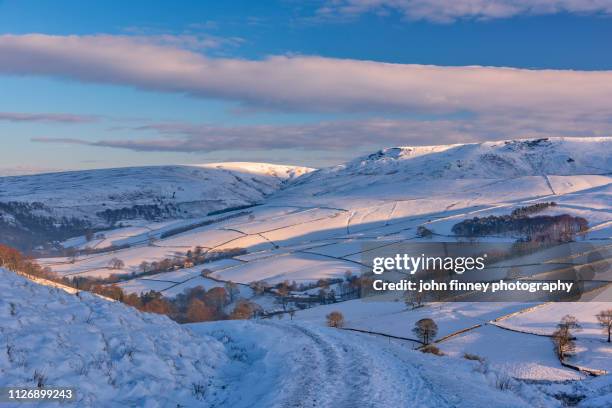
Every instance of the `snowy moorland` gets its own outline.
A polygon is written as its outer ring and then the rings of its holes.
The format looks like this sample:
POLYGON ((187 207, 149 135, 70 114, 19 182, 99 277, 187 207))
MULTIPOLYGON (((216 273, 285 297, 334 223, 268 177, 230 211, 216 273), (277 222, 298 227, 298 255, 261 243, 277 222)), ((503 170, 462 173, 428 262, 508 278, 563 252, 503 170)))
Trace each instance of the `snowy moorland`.
MULTIPOLYGON (((98 216, 101 208, 119 209, 139 203, 176 200, 187 213, 148 217, 133 212, 92 238, 78 233, 63 241, 63 247, 74 250, 70 255, 41 258, 36 261, 64 277, 108 279, 114 276, 125 293, 142 294, 153 290, 172 300, 191 288, 223 288, 230 281, 237 284, 238 297, 255 302, 269 319, 176 325, 165 318, 143 315, 116 303, 89 296, 86 302, 152 323, 144 330, 121 330, 142 342, 143 332, 152 337, 145 342, 153 356, 158 335, 172 331, 188 348, 194 338, 204 348, 191 351, 192 359, 210 352, 211 369, 184 367, 186 382, 170 382, 177 388, 175 400, 190 406, 192 374, 202 375, 202 383, 214 378, 205 397, 208 406, 252 406, 254 400, 266 406, 491 406, 558 406, 609 407, 612 402, 612 351, 595 319, 595 314, 612 307, 612 289, 608 279, 589 298, 598 301, 554 304, 539 302, 428 303, 418 308, 407 307, 399 293, 364 297, 346 295, 349 279, 365 272, 368 253, 395 243, 460 242, 452 226, 475 217, 502 216, 539 204, 538 215, 568 215, 586 220, 588 226, 574 238, 580 243, 606 249, 597 258, 592 250, 560 257, 554 250, 507 260, 484 270, 493 277, 503 277, 519 268, 521 276, 539 279, 562 265, 578 262, 597 269, 612 262, 608 255, 612 237, 612 138, 554 138, 443 146, 390 148, 331 168, 317 170, 285 168, 271 175, 269 166, 221 163, 221 169, 178 167, 107 170, 135 174, 121 194, 82 171, 79 182, 69 180, 52 190, 55 175, 0 178, 0 201, 60 203, 53 211, 68 211, 85 219, 98 216), (576 335, 576 352, 562 364, 554 353, 550 337, 563 315, 575 315, 583 328, 576 335), (441 357, 417 353, 412 327, 421 318, 434 318, 439 329, 435 344, 445 355, 441 357), (250 286, 254 282, 272 286, 295 282, 285 303, 273 288, 260 295, 250 286), (346 330, 325 328, 328 313, 339 310, 344 316, 346 330), (498 384, 504 375, 511 386, 502 392, 498 384), (206 260, 193 263, 189 255, 198 252, 206 260), (172 267, 151 271, 151 266, 171 262, 172 267), (204 212, 201 205, 208 199, 217 200, 204 212), (481 358, 482 362, 465 360, 465 353, 481 358), (586 372, 604 374, 592 379, 586 372), (246 177, 244 171, 261 175, 246 177)), ((512 242, 523 237, 519 232, 478 236, 482 242, 512 242)), ((134 402, 149 395, 135 388, 134 402)), ((22 381, 33 373, 17 371, 22 381)), ((228 314, 237 303, 233 301, 225 306, 228 314)), ((48 290, 23 283, 28 290, 48 290)), ((135 371, 134 382, 146 375, 135 371)))
MULTIPOLYGON (((16 245, 26 248, 28 243, 34 242, 36 246, 41 243, 41 235, 47 234, 50 240, 63 239, 72 232, 97 231, 125 225, 127 234, 133 234, 149 227, 139 219, 148 222, 172 219, 186 219, 203 216, 215 211, 256 204, 287 181, 311 170, 307 168, 246 162, 208 164, 204 165, 137 167, 51 173, 26 176, 0 177, 0 231, 16 245), (56 225, 55 232, 46 224, 56 225)), ((71 245, 96 246, 104 239, 98 239, 90 243, 81 240, 73 240, 71 245)), ((123 233, 113 232, 115 236, 123 233)))

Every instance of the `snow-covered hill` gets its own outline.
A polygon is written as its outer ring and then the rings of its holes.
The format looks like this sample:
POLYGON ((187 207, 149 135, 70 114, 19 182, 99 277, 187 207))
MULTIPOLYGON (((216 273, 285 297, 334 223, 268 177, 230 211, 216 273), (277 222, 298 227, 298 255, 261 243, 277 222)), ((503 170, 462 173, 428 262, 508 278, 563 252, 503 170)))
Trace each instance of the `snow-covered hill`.
MULTIPOLYGON (((181 326, 162 316, 142 313, 121 304, 104 300, 88 294, 72 295, 58 289, 41 286, 0 268, 0 341, 3 347, 0 357, 0 387, 73 387, 76 391, 76 407, 190 407, 201 406, 223 408, 276 407, 328 407, 351 408, 357 406, 380 407, 481 407, 494 399, 497 407, 529 407, 523 396, 495 389, 495 373, 478 371, 474 363, 459 361, 451 370, 445 360, 373 337, 305 324, 232 321, 181 326)), ((549 401, 550 397, 537 395, 538 400, 549 401)), ((49 403, 29 404, 43 407, 49 403)))
MULTIPOLYGON (((265 198, 261 205, 228 219, 212 216, 192 221, 149 222, 104 232, 105 238, 91 240, 88 244, 96 248, 126 245, 134 246, 118 252, 78 258, 75 263, 59 258, 40 261, 62 275, 105 276, 114 273, 138 273, 138 266, 143 262, 159 261, 199 246, 209 250, 239 248, 252 254, 237 256, 233 263, 207 265, 216 278, 248 284, 256 279, 277 283, 284 280, 313 281, 323 278, 342 278, 345 272, 359 273, 364 242, 401 242, 415 239, 417 227, 423 225, 440 235, 438 239, 452 239, 451 227, 467 217, 508 214, 515 208, 541 201, 555 201, 558 205, 548 212, 565 213, 586 218, 591 228, 587 237, 599 240, 610 237, 612 215, 610 208, 611 177, 600 173, 611 167, 612 139, 560 139, 473 144, 456 147, 420 148, 421 155, 389 158, 382 154, 350 162, 346 165, 313 172, 299 177, 285 187, 265 198), (427 160, 444 168, 448 161, 439 160, 438 154, 449 154, 456 149, 453 158, 472 157, 470 178, 434 178, 407 174, 418 167, 422 171, 432 168, 412 163, 427 160), (529 175, 512 177, 500 170, 496 179, 492 179, 493 171, 480 170, 482 151, 513 159, 529 175), (559 161, 575 167, 575 175, 551 175, 535 172, 533 163, 540 159, 541 169, 550 166, 535 153, 557 157, 559 161), (109 270, 108 263, 114 257, 122 258, 126 267, 120 271, 109 270), (165 231, 184 227, 186 222, 198 226, 172 236, 164 236, 165 231), (150 245, 149 238, 155 238, 155 245, 150 245), (424 153, 429 149, 443 153, 424 153), (394 173, 385 166, 396 168, 394 173), (532 170, 527 172, 528 161, 532 170), (568 162, 570 153, 574 161, 568 162)), ((130 283, 125 287, 134 288, 180 291, 200 281, 197 277, 201 268, 193 268, 181 276, 160 277, 154 287, 151 280, 130 283)), ((72 246, 85 245, 84 237, 65 243, 72 246)))
MULTIPOLYGON (((155 178, 147 169, 105 170, 98 174, 116 173, 102 182, 97 178, 72 180, 70 174, 53 189, 54 175, 38 176, 7 187, 0 178, 0 197, 47 197, 50 203, 62 203, 53 211, 90 214, 99 199, 115 211, 139 203, 180 201, 188 219, 141 220, 107 231, 85 244, 96 248, 120 247, 109 252, 37 260, 62 276, 103 277, 118 273, 125 274, 119 284, 127 293, 155 290, 172 299, 189 288, 223 286, 227 280, 246 285, 257 280, 275 284, 285 281, 311 285, 324 278, 345 279, 347 272, 357 275, 363 271, 364 252, 391 244, 455 240, 451 226, 469 217, 508 214, 515 209, 541 202, 557 202, 541 214, 569 214, 586 218, 589 229, 579 240, 586 244, 609 246, 612 236, 612 138, 515 141, 422 148, 392 148, 342 165, 306 174, 285 183, 280 180, 297 176, 302 170, 271 168, 257 164, 227 163, 198 168, 155 168, 155 178), (241 249, 233 257, 138 277, 142 265, 181 256, 198 247, 206 251, 241 249), (260 205, 244 210, 197 217, 189 203, 209 193, 229 207, 257 201, 260 205), (417 229, 425 225, 434 235, 428 239, 418 236, 417 229), (122 260, 122 268, 110 268, 112 259, 122 260), (271 183, 252 181, 261 176, 271 183), (198 183, 207 176, 207 187, 198 183), (254 188, 262 183, 270 189, 254 188)), ((565 303, 557 307, 515 303, 436 303, 410 311, 398 297, 385 295, 324 305, 317 304, 279 322, 224 322, 195 324, 187 331, 163 319, 159 332, 177 328, 181 337, 209 344, 212 361, 221 362, 212 373, 214 386, 203 402, 210 407, 291 406, 403 406, 491 406, 519 406, 558 407, 569 401, 585 407, 610 407, 610 375, 585 382, 584 375, 560 364, 547 337, 565 312, 576 315, 586 328, 578 337, 577 354, 568 362, 599 370, 609 370, 610 346, 603 341, 594 314, 609 306, 590 303, 565 303), (410 340, 389 344, 388 336, 410 337, 415 320, 426 317, 437 320, 440 336, 469 329, 439 345, 448 356, 440 358, 413 352, 410 340), (331 330, 324 327, 325 315, 334 309, 344 313, 348 327, 380 333, 380 337, 331 330), (498 372, 518 378, 510 391, 502 393, 491 389, 498 372), (465 362, 464 351, 481 355, 488 363, 465 362), (517 311, 521 314, 503 321, 495 320, 517 311)), ((11 303, 37 298, 26 319, 41 321, 33 312, 48 309, 58 316, 48 324, 82 324, 73 331, 92 330, 84 320, 62 317, 65 308, 78 308, 63 295, 59 299, 16 282, 14 277, 0 277, 0 291, 16 295, 0 298, 1 311, 11 318, 11 303), (3 291, 2 282, 12 285, 3 291)), ((516 266, 532 265, 521 273, 546 273, 556 263, 513 260, 494 271, 503 275, 516 266)), ((270 313, 284 310, 271 294, 258 298, 244 285, 246 295, 270 313)), ((69 341, 73 351, 80 347, 76 336, 62 337, 60 329, 49 334, 63 339, 50 345, 61 351, 61 341, 69 341)), ((147 325, 143 331, 147 347, 157 342, 147 325)), ((125 329, 133 342, 143 341, 143 335, 125 329)), ((317 293, 324 285, 298 292, 303 296, 317 293)), ((77 246, 85 245, 82 235, 65 244, 77 246)), ((11 322, 11 331, 17 326, 27 338, 25 326, 11 322)), ((123 306, 113 304, 113 314, 123 314, 123 306)), ((109 317, 110 324, 124 324, 120 317, 109 317)), ((599 265, 599 259, 584 261, 599 265)))
POLYGON ((137 205, 170 204, 180 207, 184 212, 189 208, 200 214, 233 206, 252 204, 259 201, 266 195, 274 191, 285 181, 309 171, 308 168, 266 164, 262 163, 216 163, 197 166, 168 166, 134 167, 53 173, 27 176, 4 177, 0 178, 0 202, 10 202, 42 203, 60 214, 70 216, 95 216, 95 210, 123 208, 137 205))
POLYGON ((376 176, 392 176, 395 180, 401 177, 458 179, 469 178, 485 178, 489 179, 547 175, 611 174, 612 170, 612 138, 606 137, 597 138, 558 138, 511 140, 492 142, 431 146, 405 147, 387 148, 344 164, 314 172, 298 181, 299 184, 320 182, 326 178, 351 177, 367 175, 376 176))
POLYGON ((75 296, 58 289, 39 285, 0 268, 0 342, 2 349, 0 356, 0 386, 35 387, 40 384, 46 387, 76 387, 77 406, 85 407, 144 406, 192 406, 200 402, 193 392, 193 383, 207 385, 213 380, 215 368, 226 359, 222 345, 212 338, 197 336, 164 316, 141 313, 120 303, 110 302, 86 293, 75 296))
POLYGON ((4 225, 3 235, 16 237, 12 245, 28 240, 40 242, 46 235, 49 240, 62 239, 73 230, 75 235, 82 234, 85 229, 107 228, 121 222, 130 226, 129 221, 137 219, 153 220, 189 218, 206 215, 210 212, 260 203, 264 197, 278 189, 284 182, 312 170, 308 168, 258 163, 215 163, 196 166, 170 166, 136 167, 64 172, 12 177, 0 177, 0 226, 4 225), (63 230, 54 235, 52 224, 62 224, 63 230))

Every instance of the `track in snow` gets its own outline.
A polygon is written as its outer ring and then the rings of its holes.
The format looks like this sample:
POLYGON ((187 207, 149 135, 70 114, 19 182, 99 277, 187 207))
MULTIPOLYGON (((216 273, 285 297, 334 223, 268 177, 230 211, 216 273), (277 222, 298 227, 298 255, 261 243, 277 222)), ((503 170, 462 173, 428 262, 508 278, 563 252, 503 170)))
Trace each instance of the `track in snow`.
MULTIPOLYGON (((441 407, 450 406, 419 373, 419 369, 385 347, 381 347, 381 341, 373 341, 365 336, 330 329, 294 324, 280 324, 264 321, 262 324, 284 332, 283 337, 292 343, 301 345, 302 349, 293 354, 293 371, 301 375, 289 375, 290 379, 283 384, 282 390, 272 406, 282 408, 331 407, 335 408, 370 407, 409 407, 432 406, 441 407)), ((396 347, 405 353, 410 351, 396 347)))

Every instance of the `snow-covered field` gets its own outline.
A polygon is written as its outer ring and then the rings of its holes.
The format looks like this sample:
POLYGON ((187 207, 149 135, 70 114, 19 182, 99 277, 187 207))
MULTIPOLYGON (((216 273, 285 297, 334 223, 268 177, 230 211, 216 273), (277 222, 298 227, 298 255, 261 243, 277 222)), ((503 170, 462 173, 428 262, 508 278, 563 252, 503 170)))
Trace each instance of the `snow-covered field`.
MULTIPOLYGON (((172 197, 192 212, 181 218, 155 221, 129 220, 89 242, 78 236, 63 243, 68 248, 128 246, 124 249, 69 258, 56 257, 38 260, 61 275, 106 277, 118 273, 138 273, 141 263, 183 256, 198 246, 205 252, 240 248, 241 254, 225 259, 126 280, 118 284, 129 294, 155 290, 170 298, 198 285, 207 289, 224 285, 225 280, 240 283, 241 296, 254 300, 252 291, 246 285, 254 281, 312 283, 323 278, 339 278, 364 272, 365 251, 397 243, 456 240, 450 228, 466 218, 508 214, 516 208, 553 200, 557 205, 540 212, 547 215, 569 214, 586 218, 590 229, 579 237, 580 242, 608 246, 612 243, 612 138, 554 139, 547 140, 494 142, 477 144, 387 149, 342 165, 316 171, 290 167, 274 168, 267 165, 223 164, 205 168, 183 167, 108 170, 108 180, 130 179, 120 186, 128 186, 109 199, 108 185, 90 182, 88 173, 60 173, 62 182, 53 194, 35 186, 53 182, 50 175, 0 179, 0 198, 15 197, 25 201, 55 200, 86 215, 93 207, 82 206, 84 196, 88 205, 119 207, 155 197, 172 197), (256 207, 210 215, 193 210, 192 201, 218 200, 206 211, 257 203, 256 207), (417 237, 417 227, 425 226, 435 234, 430 238, 417 237), (123 261, 123 268, 111 269, 108 265, 114 257, 123 261), (84 192, 65 199, 67 188, 84 192), (185 231, 169 236, 163 235, 180 227, 185 231), (209 277, 200 276, 203 269, 210 271, 209 277)), ((593 315, 612 305, 611 290, 599 294, 600 303, 432 303, 410 311, 399 297, 390 295, 348 301, 297 311, 292 321, 254 322, 225 322, 191 325, 188 329, 166 322, 171 328, 205 338, 221 364, 215 367, 217 378, 233 385, 206 396, 209 406, 248 406, 256 400, 266 406, 292 406, 291 400, 304 401, 302 406, 490 406, 492 399, 502 406, 561 406, 560 400, 550 395, 583 395, 580 405, 609 407, 612 396, 609 375, 587 381, 582 373, 561 365, 554 355, 550 335, 563 315, 574 314, 584 327, 577 335, 576 355, 567 362, 592 369, 612 371, 612 348, 606 343, 593 315), (390 340, 389 336, 412 338, 413 323, 424 317, 434 318, 439 327, 438 338, 468 329, 437 344, 447 357, 426 356, 412 350, 418 344, 409 340, 390 340), (379 333, 375 335, 325 329, 325 315, 334 310, 343 312, 348 328, 379 333), (500 373, 519 379, 512 392, 495 391, 495 377, 500 373), (465 352, 484 357, 486 367, 462 359, 465 352)), ((493 272, 503 274, 520 264, 524 275, 541 274, 569 260, 541 254, 508 261, 493 272)), ((266 295, 259 304, 267 311, 277 311, 281 308, 266 295)), ((483 239, 512 242, 516 237, 489 237, 483 239)))
MULTIPOLYGON (((341 278, 346 272, 359 273, 364 255, 364 245, 384 245, 415 240, 417 226, 424 225, 436 234, 432 239, 436 241, 453 240, 451 227, 467 217, 509 214, 514 208, 553 200, 558 204, 542 214, 569 214, 586 218, 591 228, 582 239, 598 243, 611 237, 612 213, 610 209, 611 177, 605 174, 610 168, 610 138, 541 141, 503 142, 423 148, 388 149, 337 167, 311 172, 288 183, 285 188, 269 196, 258 206, 243 214, 238 210, 227 213, 228 219, 215 216, 157 223, 144 223, 107 232, 103 242, 96 241, 91 245, 128 244, 130 248, 101 254, 81 256, 72 264, 68 259, 54 258, 40 261, 63 275, 107 276, 113 273, 136 273, 140 264, 178 256, 198 246, 208 250, 239 248, 249 253, 235 257, 241 262, 213 273, 216 278, 244 283, 260 280, 276 283, 286 280, 300 282, 332 277, 341 278), (182 226, 197 225, 199 220, 212 223, 161 239, 161 233, 182 226), (112 258, 120 258, 126 265, 120 270, 109 270, 108 265, 112 258)), ((152 283, 151 290, 160 288, 159 283, 152 283)))

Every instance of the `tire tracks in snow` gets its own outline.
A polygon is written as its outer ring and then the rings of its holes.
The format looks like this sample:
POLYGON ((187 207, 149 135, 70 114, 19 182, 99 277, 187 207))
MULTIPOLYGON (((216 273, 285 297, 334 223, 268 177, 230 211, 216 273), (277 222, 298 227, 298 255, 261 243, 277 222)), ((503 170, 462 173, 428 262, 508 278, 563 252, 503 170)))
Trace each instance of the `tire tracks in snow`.
POLYGON ((399 355, 396 350, 390 350, 379 341, 372 340, 363 335, 293 324, 261 322, 278 330, 290 331, 286 338, 305 340, 305 344, 295 357, 296 371, 300 374, 284 385, 283 392, 278 400, 273 406, 281 408, 299 408, 314 407, 329 408, 378 407, 382 406, 405 407, 420 407, 429 406, 444 407, 449 405, 420 374, 419 369, 405 359, 413 351, 405 349, 406 355, 399 355))

